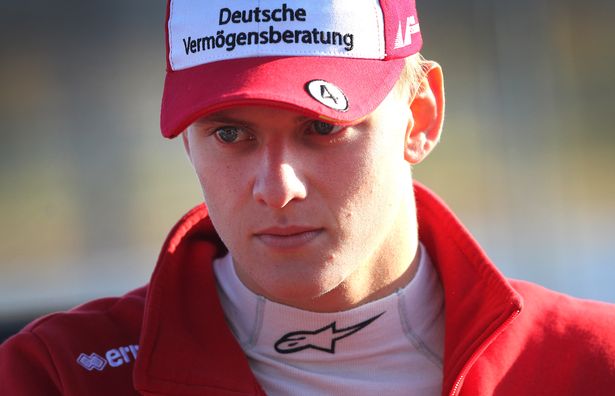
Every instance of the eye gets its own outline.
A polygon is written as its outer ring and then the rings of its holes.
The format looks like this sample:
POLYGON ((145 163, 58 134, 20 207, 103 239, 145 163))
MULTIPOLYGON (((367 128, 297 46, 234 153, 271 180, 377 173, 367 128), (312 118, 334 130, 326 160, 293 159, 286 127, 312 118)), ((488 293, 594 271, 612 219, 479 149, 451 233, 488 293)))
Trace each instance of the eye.
POLYGON ((334 134, 342 130, 345 126, 331 124, 323 121, 315 120, 310 125, 310 129, 314 132, 320 135, 329 135, 334 134))
POLYGON ((219 128, 214 131, 216 138, 223 143, 227 143, 228 144, 246 140, 251 140, 253 137, 241 128, 230 126, 225 126, 219 128))

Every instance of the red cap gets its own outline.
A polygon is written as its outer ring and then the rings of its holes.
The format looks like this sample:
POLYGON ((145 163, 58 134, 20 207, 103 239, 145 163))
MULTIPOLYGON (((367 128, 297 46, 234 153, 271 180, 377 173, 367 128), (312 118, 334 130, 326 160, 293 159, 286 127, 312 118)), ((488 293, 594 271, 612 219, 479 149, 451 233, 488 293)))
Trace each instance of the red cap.
POLYGON ((374 111, 396 83, 404 64, 404 58, 420 51, 422 42, 414 0, 292 0, 270 0, 231 2, 224 0, 169 0, 167 12, 167 69, 161 111, 161 128, 163 136, 172 139, 198 118, 210 113, 235 105, 260 104, 294 109, 309 116, 339 123, 351 123, 374 111))

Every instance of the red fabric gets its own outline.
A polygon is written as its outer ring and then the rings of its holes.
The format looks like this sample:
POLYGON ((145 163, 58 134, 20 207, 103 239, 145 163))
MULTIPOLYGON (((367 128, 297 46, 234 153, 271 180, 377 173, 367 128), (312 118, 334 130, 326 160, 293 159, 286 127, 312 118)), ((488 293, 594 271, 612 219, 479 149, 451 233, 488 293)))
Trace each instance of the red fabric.
MULTIPOLYGON (((57 313, 35 321, 0 347, 0 395, 260 395, 264 394, 249 368, 246 358, 227 327, 216 293, 211 261, 226 252, 207 217, 204 206, 199 206, 186 215, 171 232, 163 248, 149 287, 136 290, 123 297, 98 300, 64 313, 57 313), (138 343, 140 347, 136 364, 130 359, 118 366, 89 371, 76 363, 80 354, 117 357, 113 349, 138 343)), ((449 210, 424 187, 416 184, 419 235, 440 275, 444 287, 446 331, 444 365, 443 395, 611 395, 615 380, 615 307, 609 304, 575 299, 526 282, 508 280, 499 273, 477 244, 449 210)))

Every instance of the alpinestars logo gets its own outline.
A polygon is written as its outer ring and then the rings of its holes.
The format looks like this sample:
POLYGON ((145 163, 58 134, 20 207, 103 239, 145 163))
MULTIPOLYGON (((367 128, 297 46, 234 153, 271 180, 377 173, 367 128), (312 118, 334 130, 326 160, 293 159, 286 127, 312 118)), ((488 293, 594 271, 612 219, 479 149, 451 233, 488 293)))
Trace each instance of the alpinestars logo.
POLYGON ((399 23, 398 30, 395 41, 394 46, 395 49, 404 47, 408 46, 412 44, 412 35, 420 31, 420 27, 416 20, 415 16, 411 16, 406 19, 405 34, 402 34, 402 25, 400 21, 399 23))
POLYGON ((274 346, 277 352, 283 354, 288 354, 298 352, 309 348, 335 354, 336 342, 350 336, 366 327, 384 314, 384 311, 380 314, 355 325, 340 329, 337 329, 335 321, 330 324, 315 331, 295 331, 286 334, 277 341, 274 346))

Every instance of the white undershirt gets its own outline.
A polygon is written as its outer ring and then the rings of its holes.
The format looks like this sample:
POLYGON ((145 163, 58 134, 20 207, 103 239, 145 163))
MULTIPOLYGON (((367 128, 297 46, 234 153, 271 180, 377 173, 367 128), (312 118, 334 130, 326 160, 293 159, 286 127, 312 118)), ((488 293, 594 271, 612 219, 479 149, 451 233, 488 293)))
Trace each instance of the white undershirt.
POLYGON ((214 261, 214 270, 218 285, 218 291, 227 321, 249 360, 250 367, 268 395, 375 395, 381 392, 387 395, 439 395, 441 391, 444 336, 444 314, 443 293, 438 276, 424 247, 420 246, 421 252, 418 270, 413 280, 403 288, 386 297, 343 312, 331 313, 315 313, 276 303, 255 294, 245 287, 237 276, 230 255, 214 261))

